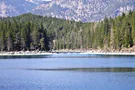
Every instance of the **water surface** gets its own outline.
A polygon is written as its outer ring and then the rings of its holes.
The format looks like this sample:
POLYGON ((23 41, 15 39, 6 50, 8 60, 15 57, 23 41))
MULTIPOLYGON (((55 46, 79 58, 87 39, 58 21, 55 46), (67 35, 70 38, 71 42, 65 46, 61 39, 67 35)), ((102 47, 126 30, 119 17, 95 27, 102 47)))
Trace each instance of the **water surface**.
POLYGON ((54 54, 50 56, 43 56, 35 57, 31 56, 27 57, 23 57, 19 56, 15 57, 0 57, 0 90, 135 90, 135 56, 114 56, 94 55, 82 55, 78 53, 70 54, 71 53, 66 54, 62 53, 64 54, 54 54))

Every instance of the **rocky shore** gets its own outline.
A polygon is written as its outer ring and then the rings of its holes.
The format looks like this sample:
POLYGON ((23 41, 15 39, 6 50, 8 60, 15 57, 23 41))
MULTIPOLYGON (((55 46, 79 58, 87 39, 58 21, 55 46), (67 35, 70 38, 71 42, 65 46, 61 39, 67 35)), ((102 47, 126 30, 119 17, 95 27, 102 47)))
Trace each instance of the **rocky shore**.
POLYGON ((42 51, 9 51, 11 52, 2 51, 1 53, 0 51, 0 56, 21 56, 19 55, 23 56, 27 56, 28 54, 28 56, 31 55, 51 55, 53 53, 42 51))
POLYGON ((55 50, 51 52, 55 53, 76 53, 89 54, 98 54, 111 55, 135 55, 135 46, 134 46, 130 48, 115 49, 108 49, 110 48, 106 49, 67 49, 55 50))
POLYGON ((119 49, 114 50, 116 49, 68 49, 54 50, 48 52, 44 51, 9 51, 11 52, 2 51, 0 52, 0 56, 18 56, 22 55, 20 56, 35 55, 50 55, 54 53, 74 53, 89 54, 95 54, 110 55, 135 55, 135 46, 134 46, 130 48, 124 48, 117 50, 119 49))

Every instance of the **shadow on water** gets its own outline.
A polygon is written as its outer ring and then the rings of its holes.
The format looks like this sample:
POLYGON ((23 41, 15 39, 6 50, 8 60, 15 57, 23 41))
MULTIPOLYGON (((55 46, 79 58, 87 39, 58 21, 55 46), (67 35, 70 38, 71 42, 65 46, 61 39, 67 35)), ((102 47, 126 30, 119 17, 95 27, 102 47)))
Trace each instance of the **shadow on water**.
POLYGON ((15 55, 17 56, 13 55, 15 56, 0 56, 0 59, 15 59, 28 58, 26 59, 33 58, 49 58, 51 56, 45 55, 28 55, 22 56, 24 55, 17 55, 19 56, 15 55))
POLYGON ((72 71, 85 72, 135 72, 135 68, 49 68, 51 69, 47 68, 24 68, 20 70, 24 70, 37 71, 72 71))
POLYGON ((131 55, 111 55, 97 54, 87 54, 73 53, 54 53, 50 55, 14 55, 0 56, 0 59, 13 59, 28 58, 113 58, 113 57, 117 58, 117 57, 121 58, 126 57, 127 58, 128 57, 132 58, 130 57, 135 58, 135 56, 131 55))

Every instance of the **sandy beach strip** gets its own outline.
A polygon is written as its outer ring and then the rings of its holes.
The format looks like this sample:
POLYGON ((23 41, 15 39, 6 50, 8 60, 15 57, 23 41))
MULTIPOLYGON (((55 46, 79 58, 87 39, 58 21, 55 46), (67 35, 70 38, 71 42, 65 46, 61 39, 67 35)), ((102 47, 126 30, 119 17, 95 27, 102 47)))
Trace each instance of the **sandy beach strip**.
POLYGON ((118 55, 119 56, 120 55, 125 56, 123 55, 128 56, 135 56, 135 52, 120 52, 122 51, 118 52, 119 51, 113 52, 107 52, 103 51, 91 50, 84 51, 78 50, 74 51, 76 50, 72 51, 71 50, 69 51, 66 50, 62 51, 60 50, 58 51, 59 50, 51 52, 39 51, 17 51, 13 52, 15 51, 9 52, 4 52, 6 51, 0 52, 0 56, 38 56, 42 55, 40 56, 45 55, 53 55, 57 53, 57 54, 66 53, 71 53, 69 54, 76 53, 81 54, 96 55, 118 55))
POLYGON ((0 56, 33 56, 46 55, 51 55, 53 54, 49 52, 37 51, 39 52, 35 51, 16 51, 14 52, 0 52, 0 56))

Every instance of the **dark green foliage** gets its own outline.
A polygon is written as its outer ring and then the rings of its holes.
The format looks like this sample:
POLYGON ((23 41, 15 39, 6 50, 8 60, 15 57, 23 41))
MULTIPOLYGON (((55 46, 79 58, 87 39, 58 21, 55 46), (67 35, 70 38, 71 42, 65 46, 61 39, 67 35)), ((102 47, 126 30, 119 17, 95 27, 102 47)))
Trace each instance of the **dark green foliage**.
POLYGON ((130 47, 134 45, 135 43, 135 12, 131 12, 127 15, 123 13, 122 16, 116 17, 115 19, 109 18, 111 19, 105 18, 104 21, 98 22, 85 23, 72 21, 60 19, 44 17, 36 15, 29 14, 25 14, 20 16, 9 18, 5 18, 0 20, 0 50, 3 51, 10 51, 31 50, 42 50, 63 49, 83 49, 98 48, 105 49, 109 48, 114 49, 120 49, 124 47, 130 47))
POLYGON ((30 14, 25 14, 27 15, 24 15, 16 17, 11 18, 7 18, 0 20, 0 50, 3 51, 12 51, 29 50, 49 50, 48 47, 49 47, 49 43, 47 42, 49 42, 48 37, 46 34, 47 32, 44 28, 44 27, 41 22, 42 22, 43 17, 30 14))

